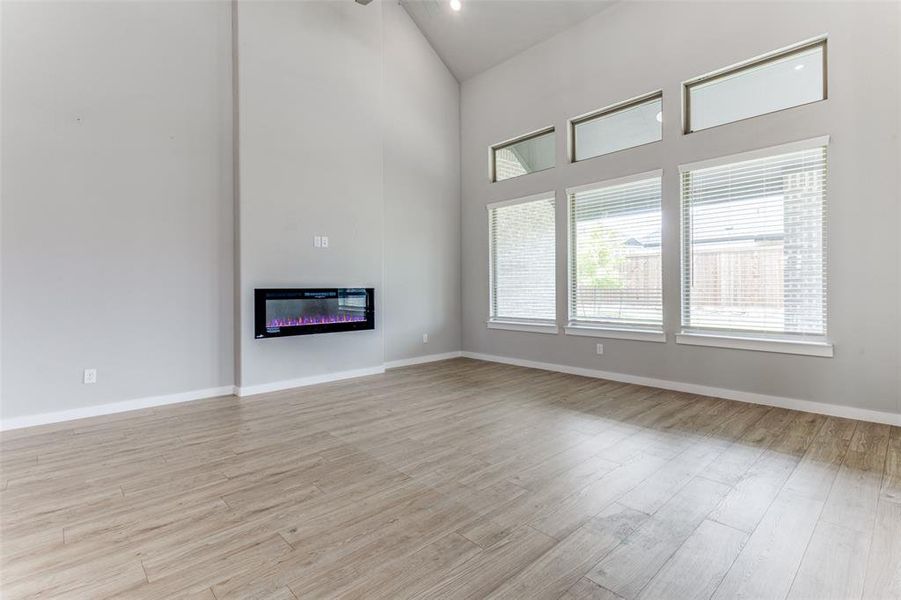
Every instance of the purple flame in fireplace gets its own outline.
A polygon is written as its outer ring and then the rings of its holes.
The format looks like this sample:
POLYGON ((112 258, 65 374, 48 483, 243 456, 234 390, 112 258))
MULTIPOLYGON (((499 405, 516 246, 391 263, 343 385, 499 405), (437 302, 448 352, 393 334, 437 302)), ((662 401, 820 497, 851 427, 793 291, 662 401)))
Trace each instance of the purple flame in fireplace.
POLYGON ((268 328, 300 326, 343 323, 350 322, 362 322, 367 320, 365 315, 342 314, 337 315, 317 316, 306 316, 284 319, 275 318, 266 323, 268 328))

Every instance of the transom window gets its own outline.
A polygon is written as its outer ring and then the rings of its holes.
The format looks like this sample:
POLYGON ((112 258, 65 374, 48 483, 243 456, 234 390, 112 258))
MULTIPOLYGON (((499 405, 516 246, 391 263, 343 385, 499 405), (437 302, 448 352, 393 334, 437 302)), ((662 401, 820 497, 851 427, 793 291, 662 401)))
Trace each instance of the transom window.
POLYGON ((555 167, 555 136, 554 127, 546 129, 491 147, 491 156, 490 175, 492 181, 499 181, 555 167))
POLYGON ((662 140, 662 92, 656 92, 651 94, 615 105, 585 116, 574 119, 570 122, 571 159, 575 162, 662 140))
POLYGON ((826 74, 826 40, 822 38, 808 42, 694 79, 684 84, 684 132, 688 133, 825 99, 827 95, 826 74))

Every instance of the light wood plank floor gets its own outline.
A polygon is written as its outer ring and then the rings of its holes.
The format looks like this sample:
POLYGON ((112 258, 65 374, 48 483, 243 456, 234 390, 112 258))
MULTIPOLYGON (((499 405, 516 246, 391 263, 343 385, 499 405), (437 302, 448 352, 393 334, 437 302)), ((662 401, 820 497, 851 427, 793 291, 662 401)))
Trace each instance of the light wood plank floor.
POLYGON ((392 370, 386 374, 244 399, 220 398, 8 433, 2 436, 2 598, 277 599, 309 598, 718 599, 901 599, 901 430, 897 428, 465 359, 392 370))

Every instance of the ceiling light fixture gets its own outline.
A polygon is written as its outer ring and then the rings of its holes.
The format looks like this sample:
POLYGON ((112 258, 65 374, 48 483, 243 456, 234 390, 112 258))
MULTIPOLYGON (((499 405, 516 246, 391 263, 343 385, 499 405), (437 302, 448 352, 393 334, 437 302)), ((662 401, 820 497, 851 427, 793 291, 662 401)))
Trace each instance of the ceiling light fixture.
POLYGON ((802 70, 805 66, 803 63, 801 64, 799 64, 794 67, 795 70, 798 71, 802 70))
POLYGON ((663 118, 662 117, 662 111, 661 111, 657 113, 655 119, 656 117, 657 122, 658 122, 662 123, 663 118))
POLYGON ((461 0, 450 0, 450 6, 453 11, 457 12, 461 10, 462 6, 461 0))

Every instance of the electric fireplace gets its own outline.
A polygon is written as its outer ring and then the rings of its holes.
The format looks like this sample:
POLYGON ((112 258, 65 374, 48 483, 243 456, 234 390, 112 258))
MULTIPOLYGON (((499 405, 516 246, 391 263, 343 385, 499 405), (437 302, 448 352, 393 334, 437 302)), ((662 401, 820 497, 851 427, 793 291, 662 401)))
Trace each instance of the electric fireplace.
POLYGON ((263 338, 374 329, 374 288, 306 288, 302 289, 255 289, 255 339, 263 338))

